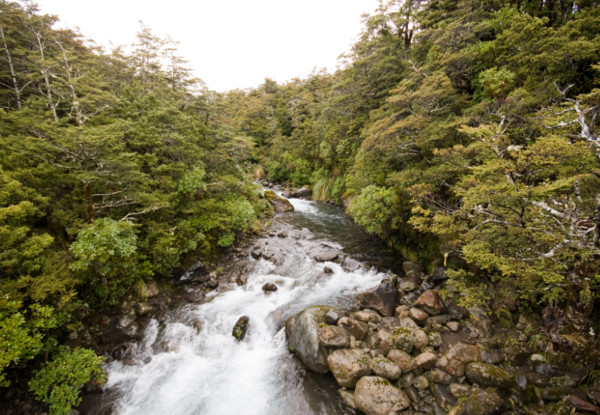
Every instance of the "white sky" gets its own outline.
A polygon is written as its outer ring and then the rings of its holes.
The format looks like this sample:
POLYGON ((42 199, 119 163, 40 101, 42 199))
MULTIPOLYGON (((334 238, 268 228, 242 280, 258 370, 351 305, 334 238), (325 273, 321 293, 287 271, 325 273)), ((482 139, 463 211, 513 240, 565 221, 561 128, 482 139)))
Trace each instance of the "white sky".
POLYGON ((180 42, 178 49, 196 75, 206 83, 209 89, 220 91, 257 87, 267 76, 281 83, 296 77, 304 78, 315 69, 327 68, 331 72, 335 71, 339 55, 350 50, 362 29, 361 14, 373 12, 378 4, 376 0, 141 0, 36 0, 43 13, 58 15, 63 25, 70 28, 78 27, 83 35, 110 49, 114 46, 133 44, 140 21, 152 29, 153 33, 162 37, 170 35, 173 40, 180 42))

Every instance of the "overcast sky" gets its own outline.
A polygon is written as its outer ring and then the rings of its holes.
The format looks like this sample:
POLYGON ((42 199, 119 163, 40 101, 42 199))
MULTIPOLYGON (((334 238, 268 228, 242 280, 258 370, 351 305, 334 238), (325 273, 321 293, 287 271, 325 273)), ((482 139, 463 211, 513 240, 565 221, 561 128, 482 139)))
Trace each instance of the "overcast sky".
POLYGON ((128 45, 134 42, 140 19, 160 37, 170 36, 179 43, 179 53, 189 61, 189 65, 210 89, 220 91, 258 86, 267 76, 281 83, 296 77, 304 78, 315 69, 327 68, 331 72, 335 71, 339 55, 350 50, 362 28, 361 14, 374 12, 378 0, 129 0, 36 0, 42 12, 58 15, 63 25, 70 28, 78 27, 83 35, 110 49, 112 45, 128 45))

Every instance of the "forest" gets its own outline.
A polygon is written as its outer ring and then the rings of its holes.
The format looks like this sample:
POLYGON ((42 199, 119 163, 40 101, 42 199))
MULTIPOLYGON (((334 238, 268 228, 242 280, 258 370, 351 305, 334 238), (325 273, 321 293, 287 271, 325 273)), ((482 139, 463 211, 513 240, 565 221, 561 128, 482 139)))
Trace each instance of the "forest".
POLYGON ((355 222, 393 247, 403 258, 444 265, 450 278, 444 295, 454 297, 465 307, 481 305, 497 317, 524 310, 556 315, 557 322, 543 331, 558 347, 573 348, 573 342, 595 345, 600 326, 597 313, 600 291, 600 6, 593 0, 382 0, 375 14, 365 15, 363 31, 334 74, 322 71, 280 85, 269 79, 255 89, 216 93, 194 76, 173 41, 156 37, 148 27, 140 27, 136 45, 107 52, 71 30, 54 28, 59 17, 42 14, 34 3, 0 0, 0 391, 14 389, 48 403, 52 414, 68 414, 79 402, 78 389, 93 376, 101 383, 103 358, 89 348, 65 346, 67 338, 80 330, 90 314, 115 307, 127 298, 145 298, 150 285, 169 286, 173 276, 197 257, 210 262, 246 234, 259 233, 272 210, 255 178, 294 187, 311 186, 314 199, 342 205, 355 222), (573 322, 585 318, 586 332, 573 322))

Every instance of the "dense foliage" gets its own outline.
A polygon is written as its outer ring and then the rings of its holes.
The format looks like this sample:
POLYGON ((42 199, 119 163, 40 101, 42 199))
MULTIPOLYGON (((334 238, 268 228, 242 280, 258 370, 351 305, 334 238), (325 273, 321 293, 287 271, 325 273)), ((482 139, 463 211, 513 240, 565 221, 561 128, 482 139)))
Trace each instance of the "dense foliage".
POLYGON ((152 282, 166 283, 189 255, 208 259, 224 247, 232 245, 240 232, 255 229, 261 215, 270 209, 247 174, 253 150, 253 142, 227 125, 219 109, 219 96, 207 90, 200 81, 191 77, 173 42, 157 38, 147 27, 140 28, 137 44, 107 54, 73 31, 52 28, 58 18, 40 14, 33 3, 0 1, 0 386, 16 383, 26 390, 28 380, 32 392, 50 404, 52 413, 66 413, 77 400, 78 389, 94 374, 98 379, 101 362, 90 350, 57 348, 65 337, 81 328, 80 317, 96 310, 104 310, 141 291, 152 282))
POLYGON ((234 92, 228 95, 237 127, 253 138, 263 154, 262 162, 269 180, 312 185, 315 197, 346 204, 354 220, 411 258, 448 264, 451 284, 466 305, 480 304, 494 308, 503 307, 503 300, 517 298, 521 309, 538 309, 546 305, 570 305, 589 315, 598 292, 600 247, 600 139, 598 132, 600 97, 600 9, 595 1, 554 2, 485 0, 383 1, 373 16, 366 16, 363 34, 346 58, 345 67, 334 74, 321 73, 280 86, 268 80, 250 93, 234 92))

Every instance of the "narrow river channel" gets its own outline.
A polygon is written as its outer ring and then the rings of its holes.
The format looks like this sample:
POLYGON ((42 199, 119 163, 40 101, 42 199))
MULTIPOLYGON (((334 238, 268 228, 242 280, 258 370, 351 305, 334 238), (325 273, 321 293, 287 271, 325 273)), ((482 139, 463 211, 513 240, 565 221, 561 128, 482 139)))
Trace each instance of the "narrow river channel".
POLYGON ((358 294, 377 284, 401 261, 382 244, 356 226, 337 207, 298 199, 291 199, 296 211, 277 215, 269 232, 252 243, 234 260, 243 262, 248 280, 242 287, 234 283, 223 285, 206 301, 200 304, 190 304, 171 310, 159 321, 153 318, 148 325, 140 342, 134 346, 132 358, 126 362, 114 361, 107 366, 109 378, 101 407, 112 406, 119 415, 209 415, 354 414, 338 398, 333 378, 328 375, 314 375, 307 372, 288 350, 283 327, 287 318, 307 306, 319 304, 352 307, 358 294), (250 328, 245 339, 239 343, 232 335, 232 328, 241 315, 250 317, 250 328), (336 262, 317 262, 314 256, 325 250, 340 252, 336 262), (276 283, 278 290, 271 293, 263 293, 262 286, 268 282, 276 283))

